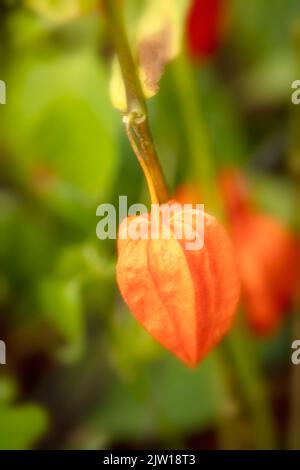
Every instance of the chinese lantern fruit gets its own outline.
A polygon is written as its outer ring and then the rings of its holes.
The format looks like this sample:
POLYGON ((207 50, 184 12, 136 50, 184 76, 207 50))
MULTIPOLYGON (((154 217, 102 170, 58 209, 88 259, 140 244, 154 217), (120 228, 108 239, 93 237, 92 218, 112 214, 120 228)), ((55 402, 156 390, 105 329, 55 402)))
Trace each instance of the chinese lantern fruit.
MULTIPOLYGON (((187 238, 177 239, 173 230, 169 239, 165 239, 161 236, 156 239, 133 239, 128 236, 128 228, 132 222, 149 227, 158 222, 150 214, 128 218, 120 225, 118 246, 117 281, 122 295, 132 313, 141 324, 155 339, 187 365, 192 367, 197 365, 201 360, 222 338, 229 330, 234 318, 240 292, 239 279, 232 244, 225 230, 214 217, 202 212, 204 232, 203 246, 187 250, 187 238)), ((179 205, 175 217, 180 221, 183 217, 183 208, 179 205)), ((196 226, 192 228, 198 230, 196 226)))
POLYGON ((252 329, 259 334, 269 334, 277 329, 290 305, 295 291, 295 282, 296 268, 295 261, 296 247, 293 237, 283 225, 270 216, 249 211, 235 220, 232 226, 232 234, 236 250, 243 288, 243 293, 247 318, 252 329))
MULTIPOLYGON (((259 212, 252 206, 247 182, 242 172, 233 169, 229 169, 222 172, 219 179, 220 188, 229 226, 229 231, 234 247, 241 280, 242 294, 247 321, 253 332, 260 335, 266 335, 274 333, 279 327, 294 298, 299 280, 299 272, 297 276, 297 264, 299 257, 299 249, 293 236, 287 228, 273 217, 259 212)), ((183 204, 189 202, 197 203, 201 199, 200 192, 195 184, 185 184, 180 187, 176 195, 183 204)))
POLYGON ((296 267, 297 249, 294 237, 284 225, 271 216, 259 212, 252 206, 246 181, 242 173, 235 170, 227 170, 221 175, 220 182, 223 197, 229 220, 233 242, 236 250, 242 284, 246 315, 250 326, 258 334, 268 334, 274 332, 280 326, 281 322, 293 299, 296 287, 296 267))

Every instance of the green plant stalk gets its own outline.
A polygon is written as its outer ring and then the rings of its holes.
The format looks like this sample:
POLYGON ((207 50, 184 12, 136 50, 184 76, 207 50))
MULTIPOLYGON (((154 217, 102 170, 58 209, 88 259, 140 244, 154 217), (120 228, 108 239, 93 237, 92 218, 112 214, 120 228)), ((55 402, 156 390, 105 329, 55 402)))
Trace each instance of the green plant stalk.
MULTIPOLYGON (((183 117, 187 139, 189 144, 189 154, 199 186, 199 192, 204 200, 208 202, 209 209, 222 219, 225 220, 224 209, 217 185, 217 177, 209 134, 199 108, 199 99, 196 87, 196 82, 191 65, 188 63, 188 59, 182 55, 174 65, 174 72, 180 109, 183 117)), ((238 381, 248 408, 251 414, 251 420, 255 431, 257 448, 275 448, 275 441, 273 421, 267 397, 266 389, 261 376, 259 363, 250 347, 244 347, 245 335, 241 327, 237 326, 234 332, 227 337, 226 341, 236 367, 238 381)), ((225 363, 231 360, 227 357, 227 361, 219 362, 219 368, 224 380, 225 389, 229 394, 232 387, 228 380, 225 363)), ((224 432, 219 428, 220 442, 223 441, 224 432)))
MULTIPOLYGON (((175 81, 178 101, 187 140, 189 158, 192 165, 192 170, 195 176, 195 183, 199 183, 199 192, 203 199, 198 202, 208 201, 209 209, 219 217, 222 213, 222 207, 220 197, 216 185, 216 177, 212 154, 211 146, 205 124, 199 111, 199 101, 196 89, 195 77, 194 76, 187 58, 183 54, 173 63, 173 74, 175 81)), ((216 407, 218 411, 217 430, 219 445, 220 449, 235 449, 240 447, 237 419, 236 415, 228 413, 223 403, 216 403, 216 407)), ((222 393, 225 398, 225 405, 233 402, 232 384, 227 364, 217 350, 214 353, 217 372, 215 379, 218 389, 222 389, 222 393)))
MULTIPOLYGON (((300 139, 299 135, 300 121, 300 105, 293 107, 291 127, 291 146, 289 158, 289 168, 295 190, 295 220, 293 221, 298 239, 300 235, 300 216, 299 212, 300 192, 300 139)), ((290 403, 287 446, 289 450, 296 450, 300 448, 300 402, 299 398, 300 394, 300 369, 296 366, 291 366, 290 389, 290 403)), ((291 342, 300 338, 300 295, 299 292, 295 301, 295 311, 292 322, 291 342)), ((298 77, 300 72, 300 21, 298 20, 295 25, 294 30, 294 35, 295 73, 295 77, 298 77)))
POLYGON ((252 340, 243 325, 237 325, 230 334, 227 339, 226 346, 230 354, 238 376, 238 380, 247 405, 255 433, 254 440, 256 448, 264 450, 269 449, 274 449, 276 446, 276 434, 273 419, 268 400, 268 395, 259 366, 259 360, 252 340))
POLYGON ((206 126, 199 109, 199 99, 197 91, 196 81, 190 63, 183 53, 174 63, 173 68, 180 110, 183 117, 188 146, 188 151, 195 176, 195 179, 201 189, 201 194, 204 200, 209 202, 210 210, 220 217, 222 214, 222 206, 219 193, 216 184, 216 172, 214 166, 214 159, 212 153, 211 144, 206 126))
POLYGON ((215 388, 218 392, 215 398, 215 404, 217 412, 217 419, 216 423, 219 448, 223 450, 238 450, 243 448, 243 443, 241 439, 241 420, 238 400, 233 392, 233 379, 230 368, 230 365, 222 353, 222 350, 217 348, 212 353, 215 363, 216 372, 213 379, 215 388), (220 395, 224 397, 220 402, 220 395))
POLYGON ((161 204, 167 202, 169 198, 168 191, 151 133, 149 124, 147 108, 139 77, 138 70, 131 50, 121 14, 122 10, 117 0, 101 0, 105 7, 111 35, 119 61, 120 66, 125 89, 127 104, 127 109, 124 115, 124 121, 129 141, 146 177, 152 203, 157 203, 161 204))

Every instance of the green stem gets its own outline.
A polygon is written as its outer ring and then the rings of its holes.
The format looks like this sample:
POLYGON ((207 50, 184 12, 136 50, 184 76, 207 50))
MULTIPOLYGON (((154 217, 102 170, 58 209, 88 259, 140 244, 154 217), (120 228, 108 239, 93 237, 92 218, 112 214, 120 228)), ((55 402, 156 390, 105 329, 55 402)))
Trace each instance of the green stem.
POLYGON ((214 160, 211 147, 211 143, 208 134, 208 130, 199 111, 199 99, 195 77, 188 59, 182 54, 176 61, 173 67, 177 90, 179 105, 183 118, 187 140, 190 159, 192 165, 196 180, 199 184, 199 188, 203 200, 208 201, 210 210, 218 215, 222 215, 222 206, 218 190, 216 186, 216 173, 213 162, 214 160))
POLYGON ((143 170, 148 186, 152 203, 157 203, 161 204, 168 201, 169 197, 161 167, 157 155, 150 132, 148 120, 146 120, 136 123, 126 123, 126 129, 129 140, 133 150, 134 151, 143 170))
POLYGON ((220 450, 238 450, 243 448, 243 443, 241 437, 241 425, 239 405, 233 392, 233 383, 230 365, 220 349, 216 349, 212 352, 212 356, 215 362, 215 371, 213 379, 216 392, 215 405, 217 412, 217 421, 216 425, 217 431, 218 443, 220 450), (220 400, 220 396, 222 396, 222 400, 220 400))
POLYGON ((238 378, 242 393, 245 399, 252 423, 254 432, 254 441, 257 449, 272 449, 276 448, 276 439, 272 414, 269 404, 269 399, 260 368, 258 355, 253 343, 249 335, 242 325, 237 325, 227 338, 226 345, 233 362, 238 378))
POLYGON ((102 0, 106 9, 108 24, 118 58, 124 83, 127 101, 127 115, 134 114, 141 118, 143 118, 147 113, 146 104, 138 74, 136 72, 136 66, 130 47, 123 21, 122 14, 122 9, 116 0, 102 0))
MULTIPOLYGON (((197 92, 197 86, 191 65, 188 62, 187 58, 182 55, 174 65, 174 75, 176 82, 180 109, 182 113, 189 147, 189 153, 199 187, 199 192, 204 200, 208 203, 209 208, 222 219, 225 219, 222 201, 218 192, 216 170, 214 166, 214 157, 208 131, 199 109, 199 98, 197 92)), ((250 411, 252 424, 255 431, 257 448, 274 447, 274 441, 273 424, 265 387, 259 369, 259 364, 250 348, 244 346, 245 336, 242 328, 238 326, 233 333, 229 335, 226 341, 235 365, 237 377, 245 401, 250 411)), ((219 361, 219 368, 224 380, 224 385, 228 394, 233 390, 226 376, 227 365, 232 358, 224 358, 223 364, 219 361)), ((220 427, 219 432, 221 438, 224 433, 220 427)), ((227 427, 230 428, 230 422, 227 427)))
POLYGON ((132 147, 144 172, 148 185, 152 203, 163 203, 168 201, 169 197, 164 177, 154 144, 149 125, 148 114, 144 96, 137 69, 131 50, 121 14, 122 10, 117 0, 102 0, 106 9, 108 23, 120 65, 122 75, 125 88, 127 103, 127 108, 124 119, 127 134, 132 147))
MULTIPOLYGON (((294 224, 296 231, 296 235, 299 240, 300 230, 300 215, 298 210, 300 199, 300 167, 299 163, 300 149, 300 138, 299 134, 300 122, 300 105, 293 107, 291 127, 291 146, 288 164, 295 191, 295 200, 294 205, 295 209, 294 224)), ((295 450, 300 448, 300 428, 299 424, 300 420, 300 368, 294 365, 291 369, 290 398, 290 404, 288 430, 288 441, 287 443, 288 449, 295 450)), ((294 27, 294 33, 293 42, 294 40, 295 77, 298 77, 300 72, 300 22, 298 19, 294 27)), ((292 323, 292 335, 291 342, 300 338, 300 296, 298 291, 295 302, 295 312, 292 323)))
MULTIPOLYGON (((209 209, 213 211, 216 215, 220 215, 222 206, 216 186, 216 178, 211 147, 206 127, 199 109, 199 99, 196 89, 197 89, 191 66, 185 56, 181 55, 173 65, 173 69, 179 106, 183 118, 188 146, 188 151, 193 173, 196 181, 199 185, 199 195, 200 193, 203 201, 208 201, 209 209)), ((236 432, 237 417, 233 416, 227 415, 227 411, 223 409, 224 403, 221 404, 217 403, 219 419, 217 423, 217 429, 219 445, 220 449, 232 449, 240 447, 239 438, 236 432)), ((231 403, 232 399, 232 385, 228 371, 227 363, 217 351, 214 351, 216 366, 216 376, 214 379, 218 384, 218 388, 222 388, 226 403, 231 403)))

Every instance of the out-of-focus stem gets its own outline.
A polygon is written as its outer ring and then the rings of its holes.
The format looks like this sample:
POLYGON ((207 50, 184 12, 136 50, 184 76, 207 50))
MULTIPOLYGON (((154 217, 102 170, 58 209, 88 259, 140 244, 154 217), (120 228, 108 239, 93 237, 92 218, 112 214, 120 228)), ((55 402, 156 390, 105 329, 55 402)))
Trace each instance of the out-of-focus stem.
MULTIPOLYGON (((199 184, 199 192, 210 209, 223 219, 225 218, 222 201, 219 194, 213 153, 208 131, 199 108, 199 99, 193 70, 186 57, 182 56, 174 66, 174 71, 180 108, 183 116, 189 148, 190 157, 196 176, 196 180, 199 184)), ((262 449, 275 447, 274 430, 270 407, 268 402, 266 388, 261 375, 259 363, 249 346, 245 348, 244 344, 245 336, 242 328, 238 325, 234 332, 230 334, 226 340, 227 345, 234 362, 237 380, 250 413, 257 447, 262 449)), ((229 359, 227 356, 222 363, 218 361, 224 382, 225 390, 230 393, 231 384, 226 377, 226 370, 229 359)), ((220 427, 219 434, 222 442, 224 435, 224 430, 220 427)))
POLYGON ((215 406, 218 414, 216 423, 219 448, 223 450, 238 450, 243 448, 243 444, 240 431, 240 415, 239 404, 233 392, 233 386, 232 375, 230 369, 230 365, 223 355, 221 350, 217 349, 212 352, 215 363, 215 372, 214 377, 215 387, 218 392, 215 398, 215 406), (220 400, 220 396, 222 396, 223 400, 220 400))
POLYGON ((226 345, 232 358, 233 364, 236 371, 240 388, 245 399, 252 423, 254 432, 254 440, 256 448, 261 450, 272 449, 276 448, 276 439, 274 423, 268 399, 268 395, 260 369, 258 357, 250 337, 242 325, 237 325, 236 327, 227 338, 226 345))
MULTIPOLYGON (((291 146, 289 160, 289 168, 293 180, 295 191, 295 218, 294 222, 299 242, 300 232, 300 216, 299 212, 300 192, 300 167, 299 163, 300 159, 300 106, 298 105, 293 107, 291 137, 291 146)), ((290 395, 290 404, 288 430, 288 440, 287 445, 288 449, 295 450, 300 448, 300 396, 300 368, 294 365, 291 370, 290 395)), ((298 20, 295 25, 294 30, 294 34, 295 70, 295 77, 299 78, 300 68, 300 21, 298 20)), ((292 324, 292 335, 291 342, 300 339, 300 293, 298 290, 295 305, 295 312, 292 324)))
POLYGON ((130 47, 121 14, 122 10, 119 4, 118 0, 101 0, 105 7, 110 30, 120 65, 123 80, 126 94, 127 108, 124 119, 127 134, 132 147, 143 169, 148 185, 152 203, 164 203, 169 199, 166 184, 150 130, 147 109, 137 69, 130 47))
POLYGON ((222 206, 216 183, 214 160, 212 153, 211 144, 208 134, 208 130, 199 109, 199 95, 198 97, 196 82, 191 65, 186 56, 182 54, 176 61, 173 67, 177 88, 177 94, 179 102, 180 110, 183 116, 183 126, 184 124, 187 140, 189 157, 195 173, 195 178, 201 188, 201 194, 204 201, 207 201, 211 210, 218 215, 222 215, 222 206))

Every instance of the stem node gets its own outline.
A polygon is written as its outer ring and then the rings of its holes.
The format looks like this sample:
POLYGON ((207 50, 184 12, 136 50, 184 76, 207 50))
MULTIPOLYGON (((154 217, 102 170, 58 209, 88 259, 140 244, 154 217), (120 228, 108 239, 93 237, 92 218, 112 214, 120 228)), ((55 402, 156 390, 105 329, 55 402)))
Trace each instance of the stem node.
POLYGON ((131 51, 126 32, 120 12, 120 8, 117 4, 116 0, 103 0, 106 7, 107 16, 112 38, 114 43, 120 66, 125 88, 127 101, 127 112, 123 117, 123 121, 132 148, 140 163, 146 178, 148 185, 152 203, 157 203, 161 204, 165 202, 169 199, 166 185, 149 126, 147 108, 137 68, 131 51))

